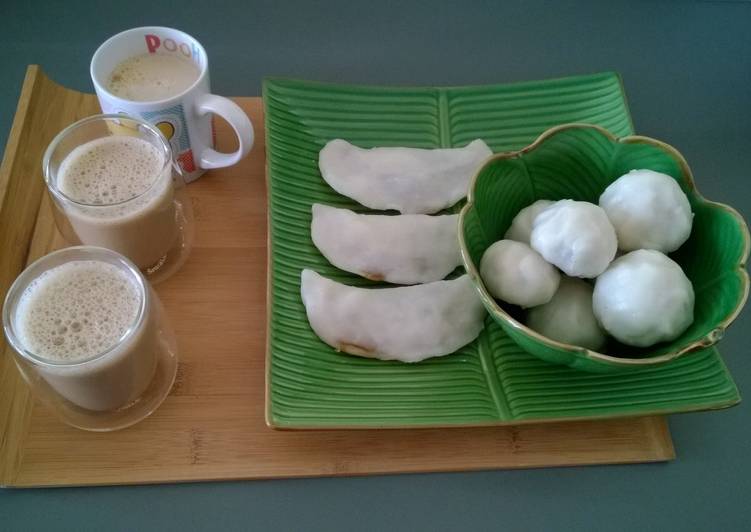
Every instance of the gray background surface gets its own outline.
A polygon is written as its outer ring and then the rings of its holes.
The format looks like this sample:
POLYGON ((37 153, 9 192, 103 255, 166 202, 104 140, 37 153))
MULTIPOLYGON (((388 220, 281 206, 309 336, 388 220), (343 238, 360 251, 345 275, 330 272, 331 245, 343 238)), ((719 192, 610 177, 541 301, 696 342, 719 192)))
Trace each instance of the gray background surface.
MULTIPOLYGON (((751 194, 749 161, 751 132, 751 2, 376 2, 353 0, 343 2, 225 1, 21 2, 2 0, 0 10, 0 147, 5 145, 27 63, 39 63, 54 80, 75 89, 93 91, 88 74, 89 59, 99 43, 116 32, 139 25, 166 25, 181 28, 201 40, 210 55, 213 91, 226 95, 259 95, 262 76, 273 74, 338 82, 421 85, 495 83, 612 70, 622 73, 637 132, 668 141, 685 154, 706 197, 734 205, 748 219, 751 214, 751 194)), ((0 530, 486 530, 751 530, 751 407, 745 403, 727 411, 676 416, 669 420, 679 459, 669 464, 336 479, 319 479, 131 487, 0 491, 0 530)), ((751 358, 747 346, 751 321, 744 311, 720 347, 742 393, 751 389, 751 358)))

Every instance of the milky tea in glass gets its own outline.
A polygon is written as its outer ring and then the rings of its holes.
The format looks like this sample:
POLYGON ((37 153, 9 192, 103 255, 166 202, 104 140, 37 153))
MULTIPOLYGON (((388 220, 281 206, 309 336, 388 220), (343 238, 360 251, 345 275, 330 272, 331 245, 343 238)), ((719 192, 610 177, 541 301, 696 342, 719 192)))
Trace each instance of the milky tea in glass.
POLYGON ((161 280, 177 270, 189 253, 192 230, 192 220, 190 204, 172 160, 171 147, 157 128, 141 120, 120 115, 98 115, 80 121, 67 128, 54 139, 44 157, 43 166, 46 183, 56 206, 56 224, 68 241, 107 248, 122 254, 134 263, 153 281, 161 280))
POLYGON ((103 248, 81 246, 65 248, 47 255, 35 262, 18 277, 8 292, 3 310, 3 323, 6 336, 15 352, 17 365, 37 396, 70 425, 91 430, 112 430, 133 424, 153 412, 167 395, 176 375, 177 359, 175 340, 158 298, 137 268, 121 255, 103 248))

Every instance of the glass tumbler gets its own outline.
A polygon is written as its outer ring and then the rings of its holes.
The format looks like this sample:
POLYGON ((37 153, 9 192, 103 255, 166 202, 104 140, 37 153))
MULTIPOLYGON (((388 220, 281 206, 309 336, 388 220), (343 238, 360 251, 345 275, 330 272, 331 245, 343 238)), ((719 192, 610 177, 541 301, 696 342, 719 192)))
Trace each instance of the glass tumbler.
POLYGON ((7 293, 2 314, 5 335, 15 354, 15 361, 24 378, 31 387, 32 393, 69 425, 86 430, 109 431, 130 426, 154 412, 168 394, 175 380, 177 369, 176 340, 159 299, 137 267, 122 255, 107 249, 87 246, 65 248, 38 259, 19 275, 7 293), (78 348, 102 332, 101 323, 109 321, 118 304, 135 314, 135 318, 111 344, 92 354, 78 348), (65 293, 45 291, 63 270, 81 264, 91 268, 76 278, 76 289, 71 293, 71 284, 65 284, 65 293), (49 349, 49 338, 57 342, 56 334, 65 332, 51 327, 51 322, 69 330, 65 339, 54 345, 70 342, 71 350, 87 354, 83 357, 54 355, 49 349), (106 299, 107 305, 101 305, 102 312, 80 312, 80 290, 90 290, 97 289, 96 298, 106 299), (91 272, 101 272, 103 267, 116 282, 108 282, 108 278, 91 272), (80 331, 77 338, 69 331, 80 331), (122 292, 127 285, 128 298, 122 292), (98 327, 87 325, 96 322, 98 327))
POLYGON ((55 206, 55 218, 58 229, 69 244, 83 244, 108 248, 124 255, 137 265, 152 283, 162 281, 179 269, 190 253, 193 234, 193 214, 182 173, 174 162, 170 144, 158 128, 140 119, 118 114, 92 116, 72 124, 57 135, 50 144, 43 158, 43 171, 46 184, 55 206), (151 160, 151 164, 143 164, 144 157, 151 160))

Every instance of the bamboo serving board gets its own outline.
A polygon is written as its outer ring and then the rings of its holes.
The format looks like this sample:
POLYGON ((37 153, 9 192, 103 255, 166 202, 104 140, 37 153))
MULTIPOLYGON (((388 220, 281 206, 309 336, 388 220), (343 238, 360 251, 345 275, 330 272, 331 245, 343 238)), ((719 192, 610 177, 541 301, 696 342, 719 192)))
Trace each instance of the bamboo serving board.
MULTIPOLYGON (((3 339, 0 356, 0 486, 39 486, 117 484, 443 471, 661 461, 675 458, 665 418, 657 417, 484 428, 335 431, 274 431, 264 421, 264 379, 266 315, 266 200, 263 120, 261 98, 236 98, 237 103, 249 114, 256 129, 256 143, 249 157, 233 168, 213 171, 189 186, 196 217, 196 239, 190 259, 177 274, 157 287, 178 338, 180 362, 176 384, 165 402, 153 416, 128 429, 111 433, 90 433, 67 427, 32 398, 3 339)), ((0 296, 28 262, 64 244, 56 230, 41 174, 41 156, 54 135, 74 121, 100 111, 95 96, 65 89, 48 79, 36 65, 28 69, 0 173, 0 296)), ((218 145, 226 151, 232 149, 233 136, 227 124, 218 123, 218 145)))

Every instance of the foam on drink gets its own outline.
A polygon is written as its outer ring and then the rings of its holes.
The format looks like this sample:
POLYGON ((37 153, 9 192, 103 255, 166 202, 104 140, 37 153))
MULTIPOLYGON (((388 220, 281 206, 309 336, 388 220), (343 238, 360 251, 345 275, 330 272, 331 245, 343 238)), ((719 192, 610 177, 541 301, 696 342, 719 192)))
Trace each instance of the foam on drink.
POLYGON ((197 66, 189 59, 176 54, 164 53, 148 53, 128 58, 117 65, 110 76, 107 86, 108 90, 114 95, 127 100, 136 101, 155 101, 165 99, 180 94, 186 90, 198 79, 200 72, 197 66))
POLYGON ((47 270, 29 284, 20 298, 16 312, 16 320, 19 338, 25 347, 37 356, 56 362, 76 362, 101 353, 115 346, 135 321, 141 305, 141 297, 139 288, 126 272, 109 263, 98 261, 72 261, 47 270))
POLYGON ((59 191, 74 202, 64 202, 61 207, 81 243, 113 249, 131 259, 139 268, 146 269, 160 262, 173 247, 179 244, 179 230, 170 165, 165 163, 164 155, 156 146, 139 137, 124 135, 111 135, 86 142, 72 150, 61 163, 57 172, 56 185, 59 191))
POLYGON ((126 201, 146 192, 162 171, 164 164, 164 157, 156 147, 147 141, 137 137, 119 136, 109 136, 90 141, 74 149, 62 162, 60 169, 59 190, 73 200, 91 205, 110 205, 126 201))

